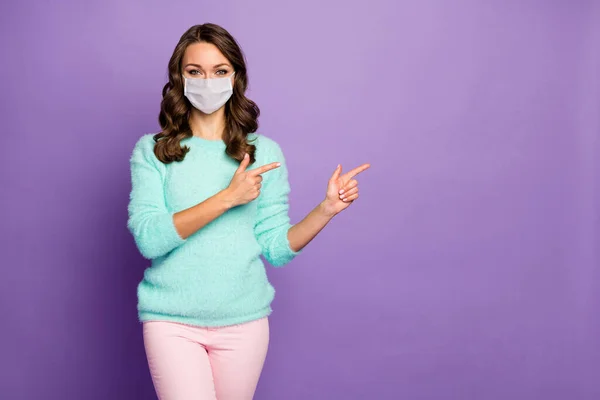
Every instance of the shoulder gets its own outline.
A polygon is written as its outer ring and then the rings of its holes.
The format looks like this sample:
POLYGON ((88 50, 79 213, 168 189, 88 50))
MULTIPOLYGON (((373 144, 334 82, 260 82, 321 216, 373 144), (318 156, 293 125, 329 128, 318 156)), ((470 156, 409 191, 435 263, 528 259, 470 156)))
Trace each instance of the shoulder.
POLYGON ((271 138, 262 134, 254 133, 247 136, 251 144, 254 144, 257 148, 257 153, 262 155, 273 156, 282 156, 283 153, 281 147, 278 142, 271 138))
POLYGON ((134 152, 137 151, 147 152, 149 150, 147 149, 153 150, 155 142, 154 139, 155 134, 151 133, 147 133, 138 138, 133 148, 134 152))
POLYGON ((131 152, 130 161, 143 161, 155 164, 157 160, 154 154, 154 150, 155 142, 154 138, 155 134, 151 133, 143 135, 137 139, 131 152))

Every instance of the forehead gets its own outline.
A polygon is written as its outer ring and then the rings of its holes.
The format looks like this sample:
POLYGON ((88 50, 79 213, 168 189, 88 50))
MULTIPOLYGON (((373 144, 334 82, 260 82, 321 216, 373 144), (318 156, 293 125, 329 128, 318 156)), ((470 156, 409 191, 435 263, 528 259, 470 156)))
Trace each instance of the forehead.
POLYGON ((226 57, 222 54, 216 46, 210 43, 202 42, 189 45, 186 49, 182 61, 182 66, 189 64, 196 64, 205 67, 211 67, 214 65, 225 63, 230 64, 226 57))

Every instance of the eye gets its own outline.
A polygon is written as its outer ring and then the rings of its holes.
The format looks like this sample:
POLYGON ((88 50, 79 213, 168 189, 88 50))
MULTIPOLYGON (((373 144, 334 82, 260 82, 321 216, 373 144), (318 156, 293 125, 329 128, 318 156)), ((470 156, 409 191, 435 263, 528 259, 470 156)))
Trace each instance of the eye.
POLYGON ((227 74, 229 72, 226 70, 220 69, 222 70, 218 70, 216 73, 216 75, 220 75, 222 76, 227 74))
POLYGON ((199 75, 200 73, 200 71, 196 69, 192 70, 188 70, 188 73, 191 75, 199 75))

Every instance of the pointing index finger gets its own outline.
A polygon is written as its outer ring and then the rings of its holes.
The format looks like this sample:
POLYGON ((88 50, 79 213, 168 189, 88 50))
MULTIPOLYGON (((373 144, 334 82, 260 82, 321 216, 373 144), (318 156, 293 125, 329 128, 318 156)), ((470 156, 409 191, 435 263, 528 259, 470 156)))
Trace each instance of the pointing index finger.
POLYGON ((370 164, 366 163, 362 165, 351 170, 344 174, 344 178, 347 179, 351 179, 360 173, 364 171, 370 167, 370 164))
POLYGON ((267 164, 260 167, 258 167, 250 171, 249 172, 254 175, 260 175, 264 173, 274 169, 280 167, 281 163, 279 162, 272 162, 274 163, 267 164))

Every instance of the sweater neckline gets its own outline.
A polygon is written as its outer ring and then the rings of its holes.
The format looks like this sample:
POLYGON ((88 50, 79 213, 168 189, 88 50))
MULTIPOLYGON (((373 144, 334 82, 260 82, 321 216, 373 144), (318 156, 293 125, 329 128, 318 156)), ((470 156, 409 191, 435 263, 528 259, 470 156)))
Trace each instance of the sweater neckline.
POLYGON ((214 148, 225 148, 226 146, 225 142, 221 139, 214 140, 202 138, 202 137, 192 135, 192 136, 184 139, 184 140, 188 140, 193 143, 197 143, 202 146, 214 148))

